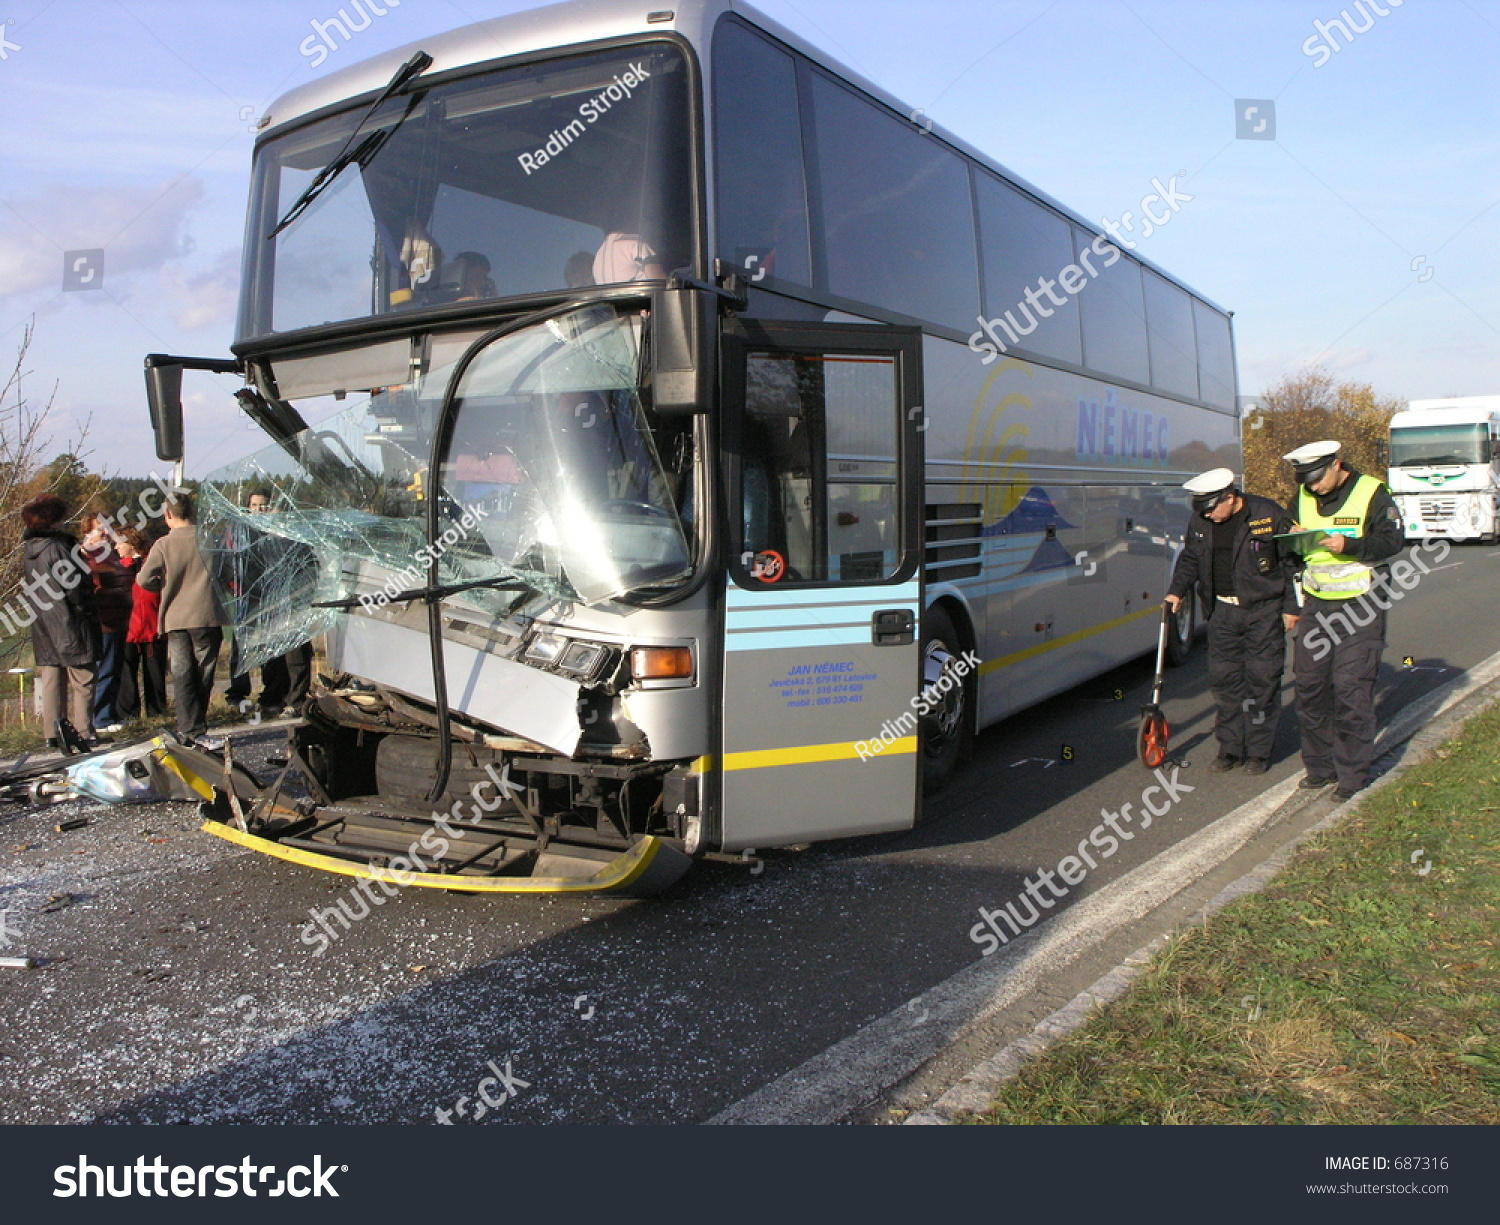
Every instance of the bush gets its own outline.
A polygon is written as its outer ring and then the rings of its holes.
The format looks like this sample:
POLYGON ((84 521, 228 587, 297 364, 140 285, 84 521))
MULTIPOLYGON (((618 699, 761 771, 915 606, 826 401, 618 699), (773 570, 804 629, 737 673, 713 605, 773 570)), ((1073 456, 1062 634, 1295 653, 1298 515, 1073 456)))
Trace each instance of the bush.
POLYGON ((1247 414, 1242 423, 1245 489, 1290 506, 1296 490, 1292 467, 1281 456, 1311 442, 1332 438, 1344 444, 1339 456, 1361 472, 1386 480, 1385 460, 1390 418, 1406 404, 1395 397, 1377 397, 1371 384, 1347 382, 1338 384, 1326 370, 1315 368, 1285 377, 1260 398, 1262 407, 1247 414))

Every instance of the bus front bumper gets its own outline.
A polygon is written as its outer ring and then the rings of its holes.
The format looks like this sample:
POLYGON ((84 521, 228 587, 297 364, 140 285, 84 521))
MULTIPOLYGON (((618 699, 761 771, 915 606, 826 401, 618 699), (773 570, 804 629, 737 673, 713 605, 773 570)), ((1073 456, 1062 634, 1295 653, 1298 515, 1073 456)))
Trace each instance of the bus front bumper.
POLYGON ((530 855, 527 874, 479 874, 402 870, 374 862, 364 862, 242 831, 231 824, 210 818, 201 827, 204 831, 251 850, 306 867, 398 886, 438 889, 463 893, 527 893, 532 894, 605 893, 642 898, 661 891, 682 878, 693 860, 667 841, 647 835, 612 858, 581 857, 558 843, 530 855))

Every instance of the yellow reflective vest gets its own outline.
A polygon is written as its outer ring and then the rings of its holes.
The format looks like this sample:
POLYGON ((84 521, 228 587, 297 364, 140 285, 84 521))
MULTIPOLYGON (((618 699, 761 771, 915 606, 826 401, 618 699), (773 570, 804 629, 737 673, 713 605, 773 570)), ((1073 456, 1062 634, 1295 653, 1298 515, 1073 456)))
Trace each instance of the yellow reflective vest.
MULTIPOLYGON (((1301 580, 1304 591, 1322 600, 1340 600, 1356 598, 1370 590, 1373 584, 1374 567, 1321 548, 1307 555, 1301 580)), ((1372 501, 1381 484, 1376 478, 1362 474, 1356 478, 1354 487, 1342 505, 1330 516, 1319 511, 1315 495, 1304 487, 1299 492, 1296 518, 1302 528, 1356 539, 1364 536, 1372 501)))

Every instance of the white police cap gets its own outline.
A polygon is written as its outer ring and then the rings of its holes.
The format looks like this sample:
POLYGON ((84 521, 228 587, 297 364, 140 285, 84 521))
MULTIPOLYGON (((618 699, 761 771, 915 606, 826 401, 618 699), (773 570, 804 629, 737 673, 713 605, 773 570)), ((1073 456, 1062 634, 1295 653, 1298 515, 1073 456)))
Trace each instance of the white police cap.
POLYGON ((1200 474, 1183 483, 1183 488, 1196 497, 1221 493, 1234 485, 1235 473, 1227 467, 1219 467, 1200 474))
POLYGON ((1293 464, 1299 476, 1307 472, 1325 467, 1337 456, 1342 444, 1335 440, 1325 440, 1308 444, 1292 451, 1283 456, 1284 460, 1293 464))

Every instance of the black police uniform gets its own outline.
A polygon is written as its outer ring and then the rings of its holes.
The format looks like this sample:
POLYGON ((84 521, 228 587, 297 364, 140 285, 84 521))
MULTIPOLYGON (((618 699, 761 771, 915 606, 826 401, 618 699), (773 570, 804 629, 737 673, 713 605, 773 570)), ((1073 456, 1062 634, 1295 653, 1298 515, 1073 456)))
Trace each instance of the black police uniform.
POLYGON ((1183 550, 1178 559, 1167 594, 1187 598, 1196 584, 1208 626, 1209 680, 1218 709, 1215 730, 1221 758, 1268 760, 1275 740, 1285 659, 1284 615, 1298 613, 1292 565, 1272 536, 1292 531, 1292 518, 1275 501, 1256 495, 1242 494, 1246 506, 1221 526, 1202 515, 1191 516, 1183 550), (1215 565, 1215 533, 1220 535, 1219 563, 1215 565))
MULTIPOLYGON (((1306 591, 1294 643, 1293 660, 1304 766, 1311 781, 1337 781, 1339 793, 1350 796, 1368 783, 1376 730, 1375 687, 1385 642, 1387 597, 1328 600, 1306 591)), ((1384 484, 1373 494, 1361 536, 1346 538, 1342 557, 1374 566, 1377 581, 1388 569, 1377 565, 1406 547, 1400 512, 1384 484)), ((1328 495, 1314 496, 1319 513, 1334 517, 1353 492, 1360 473, 1345 464, 1350 477, 1328 495)))

